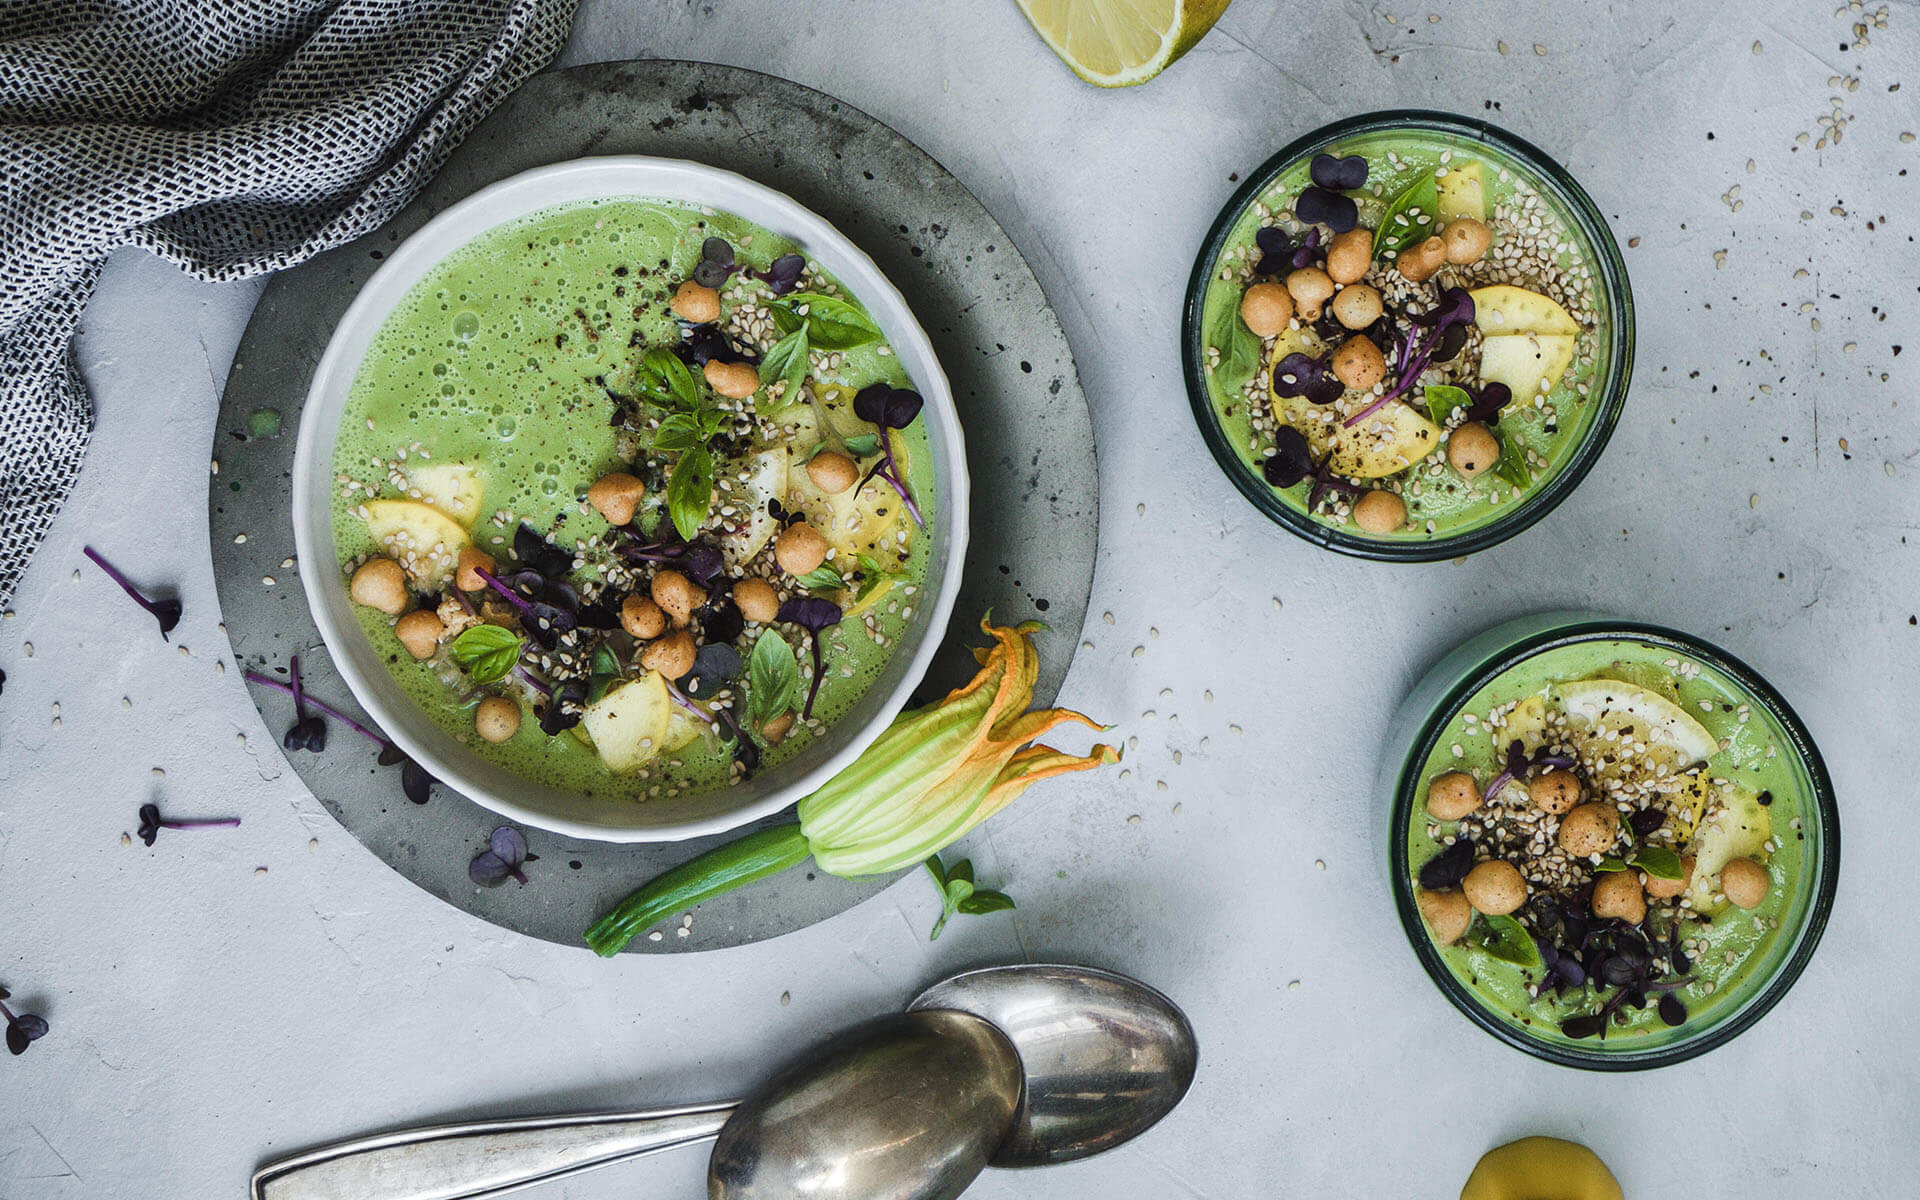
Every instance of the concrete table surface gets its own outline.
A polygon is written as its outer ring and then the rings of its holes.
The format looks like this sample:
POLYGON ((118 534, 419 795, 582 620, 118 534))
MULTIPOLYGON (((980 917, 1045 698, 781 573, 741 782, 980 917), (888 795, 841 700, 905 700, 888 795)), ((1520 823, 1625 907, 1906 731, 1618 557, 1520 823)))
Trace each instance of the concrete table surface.
MULTIPOLYGON (((425 896, 342 833, 290 773, 232 669, 211 582, 204 512, 215 398, 259 285, 202 286, 139 254, 114 259, 78 348, 101 418, 86 474, 0 628, 0 981, 53 1026, 27 1056, 0 1064, 0 1198, 238 1196, 257 1162, 327 1140, 424 1120, 722 1098, 747 1088, 796 1044, 903 1001, 922 984, 961 966, 1022 958, 1090 961, 1158 983, 1188 1007, 1203 1043, 1202 1073, 1188 1102, 1148 1138, 1103 1158, 1042 1173, 986 1175, 976 1197, 1450 1196, 1484 1148, 1525 1132, 1567 1135, 1598 1148, 1633 1195, 1909 1197, 1920 1166, 1920 967, 1904 888, 1911 876, 1913 679, 1920 668, 1915 536, 1920 536, 1917 342, 1920 113, 1903 77, 1920 56, 1920 11, 1813 4, 1408 5, 1239 2, 1187 58, 1150 86, 1106 95, 1077 82, 1032 36, 1012 4, 714 1, 646 6, 589 0, 563 62, 656 55, 708 59, 777 73, 844 97, 911 136, 974 189, 1034 264, 1072 339, 1098 431, 1104 546, 1085 639, 1062 700, 1121 725, 1125 769, 1046 782, 968 843, 983 877, 1017 896, 1017 914, 958 920, 931 946, 934 890, 918 878, 813 929, 737 951, 610 961, 499 931, 425 896), (1836 775, 1845 832, 1843 877, 1827 940, 1795 991, 1754 1030, 1701 1060, 1637 1077, 1580 1075, 1525 1058, 1473 1030, 1419 974, 1387 897, 1372 779, 1383 718, 1426 662, 1469 633, 1517 612, 1572 605, 1658 620, 1714 638, 1770 676, 1809 722, 1836 775), (1611 448, 1581 491, 1532 532, 1466 563, 1395 569, 1315 552, 1248 509, 1210 462, 1187 412, 1175 335, 1180 292, 1205 227, 1242 172, 1298 133, 1349 112, 1398 105, 1484 113, 1561 158, 1594 195, 1624 244, 1641 316, 1635 389, 1611 448), (79 555, 89 541, 141 580, 178 580, 187 612, 170 646, 79 555), (244 816, 240 830, 122 845, 138 804, 154 796, 181 813, 244 816)), ((699 1195, 704 1159, 692 1152, 614 1168, 527 1194, 545 1199, 699 1195)))

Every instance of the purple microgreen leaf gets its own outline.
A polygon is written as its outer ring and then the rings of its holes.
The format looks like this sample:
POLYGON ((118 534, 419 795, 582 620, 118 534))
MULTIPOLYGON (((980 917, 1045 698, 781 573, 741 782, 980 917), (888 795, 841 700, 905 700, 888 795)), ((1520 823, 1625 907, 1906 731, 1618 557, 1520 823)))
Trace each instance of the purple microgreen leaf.
POLYGON ((23 1054, 30 1044, 48 1033, 47 1021, 35 1013, 16 1013, 4 1002, 12 997, 5 987, 0 987, 0 1016, 4 1016, 7 1025, 6 1042, 9 1052, 15 1056, 23 1054))
POLYGON ((1317 187, 1331 191, 1352 191, 1363 187, 1367 180, 1369 169, 1368 162, 1363 156, 1357 155, 1338 157, 1322 153, 1315 155, 1310 165, 1310 178, 1317 187))
POLYGON ((801 254, 787 254, 774 259, 765 272, 748 272, 768 284, 769 288, 775 295, 784 296, 796 290, 807 263, 801 254))
POLYGON ((1487 382, 1477 389, 1469 388, 1465 389, 1473 399, 1467 410, 1466 419, 1497 425, 1500 412, 1512 400, 1512 393, 1508 385, 1498 382, 1487 382))
POLYGON ((410 756, 401 763, 401 776, 403 792, 407 799, 417 805, 423 805, 428 802, 432 785, 438 781, 414 760, 410 756))
POLYGON ((739 674, 742 666, 740 655, 731 646, 715 642, 701 646, 696 654, 694 665, 685 676, 672 682, 681 690, 691 697, 702 698, 714 695, 739 674))
POLYGON ((500 826, 493 830, 489 839, 489 850, 510 865, 517 865, 526 859, 528 848, 526 839, 520 831, 510 826, 500 826))
POLYGON ((572 555, 543 538, 537 531, 523 522, 517 527, 513 542, 515 558, 525 567, 551 578, 563 577, 571 569, 572 555))
POLYGON ((778 621, 796 624, 809 630, 814 671, 802 713, 802 718, 809 718, 824 674, 824 665, 821 637, 822 631, 840 622, 843 612, 839 606, 822 598, 809 596, 790 599, 783 603, 777 614, 778 621))
POLYGON ((154 845, 160 829, 191 830, 238 827, 241 823, 239 818, 193 819, 170 819, 162 816, 156 804, 150 803, 140 806, 138 812, 140 822, 137 831, 144 843, 150 847, 154 845))
POLYGON ((579 724, 582 718, 589 681, 581 679, 566 680, 559 684, 542 710, 539 719, 540 729, 549 736, 555 736, 579 724))
POLYGON ((1314 466, 1309 445, 1304 435, 1292 426, 1282 426, 1275 436, 1275 451, 1263 463, 1263 476, 1270 485, 1280 488, 1292 488, 1313 472, 1314 466))
POLYGON ((1445 890, 1459 885, 1474 865, 1475 845, 1472 839, 1464 836, 1456 838, 1455 842, 1427 861, 1421 868, 1418 875, 1420 885, 1430 891, 1445 890))
POLYGON ((1324 225, 1336 234, 1350 231, 1357 226, 1359 214, 1356 202, 1351 197, 1316 186, 1310 186, 1302 191, 1294 204, 1294 213, 1302 223, 1324 225))
POLYGON ((183 611, 181 602, 176 596, 150 600, 117 569, 90 546, 84 546, 83 554, 98 566, 132 599, 156 619, 164 640, 177 625, 183 611))

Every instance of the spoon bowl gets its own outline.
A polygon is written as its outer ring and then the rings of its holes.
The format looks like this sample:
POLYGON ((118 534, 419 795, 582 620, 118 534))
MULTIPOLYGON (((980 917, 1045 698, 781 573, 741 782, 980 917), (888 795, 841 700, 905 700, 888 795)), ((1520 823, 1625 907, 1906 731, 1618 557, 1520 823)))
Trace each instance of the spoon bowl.
POLYGON ((1016 1047, 1025 1079, 1025 1093, 1008 1133, 990 1160, 997 1167, 1032 1167, 1072 1161, 1116 1147, 1152 1127, 1185 1096, 1197 1068, 1197 1040, 1185 1014, 1160 992, 1126 976, 1076 965, 1030 964, 993 967, 958 974, 930 987, 913 1001, 908 1011, 955 1010, 973 1014, 995 1025, 1016 1047))
POLYGON ((710 1200, 953 1200, 980 1174, 1011 1124, 1022 1094, 1021 1059, 1008 1039, 989 1022, 961 1011, 929 1010, 888 1015, 863 1024, 809 1051, 739 1106, 720 1133, 708 1167, 710 1200))

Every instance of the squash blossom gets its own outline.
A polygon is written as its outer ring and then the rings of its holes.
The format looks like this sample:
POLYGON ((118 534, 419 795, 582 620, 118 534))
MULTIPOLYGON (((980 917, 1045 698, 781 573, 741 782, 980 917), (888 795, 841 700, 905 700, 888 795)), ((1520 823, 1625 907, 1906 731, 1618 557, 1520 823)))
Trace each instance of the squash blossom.
POLYGON ((798 822, 760 830, 698 857, 644 885, 586 931, 586 941, 599 954, 610 955, 666 915, 812 859, 826 872, 847 877, 887 873, 911 866, 940 851, 1009 804, 1037 780, 1120 761, 1117 748, 1099 743, 1083 757, 1031 742, 1067 722, 1105 728, 1080 713, 1064 709, 1029 710, 1039 667, 1032 636, 1039 622, 1000 628, 983 619, 982 627, 994 644, 974 651, 981 668, 972 682, 934 703, 902 715, 845 770, 798 804, 798 822))

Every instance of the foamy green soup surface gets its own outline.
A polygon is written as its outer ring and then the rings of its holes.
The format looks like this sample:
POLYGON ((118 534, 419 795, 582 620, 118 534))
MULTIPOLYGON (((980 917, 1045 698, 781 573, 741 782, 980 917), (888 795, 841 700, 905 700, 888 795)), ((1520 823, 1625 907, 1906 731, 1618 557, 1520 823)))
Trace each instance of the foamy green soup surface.
MULTIPOLYGON (((501 576, 513 570, 515 530, 523 524, 575 559, 567 583, 615 611, 625 594, 645 594, 657 563, 631 561, 621 549, 678 540, 663 496, 680 455, 650 445, 671 405, 650 383, 641 359, 648 348, 679 348, 688 325, 669 308, 676 289, 690 278, 708 238, 724 238, 740 265, 762 272, 797 245, 733 215, 642 199, 609 199, 550 208, 484 232, 433 268, 392 311, 357 371, 335 445, 332 528, 344 578, 370 558, 395 553, 368 521, 380 502, 412 499, 455 511, 463 506, 447 486, 416 487, 421 470, 451 464, 473 467, 480 489, 465 527, 473 546, 496 557, 501 576), (648 493, 631 525, 616 529, 587 499, 589 486, 611 471, 644 479, 648 493)), ((878 428, 855 417, 851 398, 869 384, 913 387, 883 336, 849 349, 812 351, 801 390, 775 381, 744 400, 718 396, 705 385, 698 362, 688 368, 721 431, 711 444, 718 468, 709 522, 693 540, 724 548, 727 562, 708 594, 718 604, 741 578, 767 579, 784 600, 812 595, 837 603, 845 617, 820 635, 826 668, 808 717, 778 740, 748 729, 762 767, 799 753, 869 688, 920 602, 930 539, 881 479, 835 499, 809 486, 805 462, 823 449, 847 452, 863 473, 880 462, 878 428), (842 586, 804 586, 777 566, 771 541, 745 555, 769 509, 824 526, 842 586), (786 465, 769 488, 746 478, 767 452, 786 465)), ((683 795, 722 790, 741 775, 723 725, 710 724, 716 701, 743 717, 751 706, 744 666, 726 690, 700 699, 705 719, 675 704, 672 743, 637 769, 612 770, 578 724, 549 737, 537 717, 552 700, 519 673, 479 686, 456 658, 449 635, 432 657, 419 661, 398 641, 390 613, 356 605, 359 624, 405 692, 454 738, 521 777, 589 797, 683 795), (474 708, 485 696, 509 697, 524 713, 517 732, 498 745, 477 736, 474 708)), ((719 289, 723 315, 692 332, 723 334, 731 357, 762 360, 795 321, 766 282, 736 270, 719 289)), ((924 420, 890 434, 899 474, 929 524, 939 517, 924 420)), ((617 630, 592 637, 614 657, 589 666, 595 693, 646 676, 637 661, 646 641, 617 630)), ((774 629, 791 646, 803 700, 812 672, 808 630, 787 622, 749 622, 729 644, 745 661, 763 630, 774 629)), ((414 606, 433 605, 460 624, 452 579, 410 577, 414 606)), ((799 293, 837 296, 870 322, 859 301, 809 260, 799 293)), ((541 647, 531 641, 519 667, 550 687, 569 675, 540 665, 541 647)), ((502 609, 502 598, 484 589, 462 594, 475 611, 502 609)), ((714 624, 696 617, 689 628, 707 645, 714 624)))

